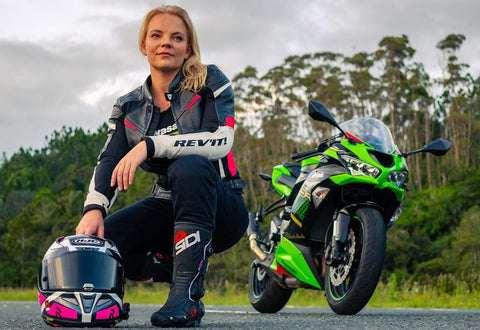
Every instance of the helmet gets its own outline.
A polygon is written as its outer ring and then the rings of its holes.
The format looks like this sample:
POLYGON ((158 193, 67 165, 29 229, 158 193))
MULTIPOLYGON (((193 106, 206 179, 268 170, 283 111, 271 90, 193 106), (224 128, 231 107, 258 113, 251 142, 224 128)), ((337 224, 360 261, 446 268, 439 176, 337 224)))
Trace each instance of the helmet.
POLYGON ((93 236, 77 235, 57 238, 47 251, 40 267, 37 280, 40 309, 42 317, 47 324, 55 326, 94 327, 113 326, 120 321, 128 319, 129 304, 123 304, 124 288, 124 270, 121 257, 114 243, 109 240, 93 236))

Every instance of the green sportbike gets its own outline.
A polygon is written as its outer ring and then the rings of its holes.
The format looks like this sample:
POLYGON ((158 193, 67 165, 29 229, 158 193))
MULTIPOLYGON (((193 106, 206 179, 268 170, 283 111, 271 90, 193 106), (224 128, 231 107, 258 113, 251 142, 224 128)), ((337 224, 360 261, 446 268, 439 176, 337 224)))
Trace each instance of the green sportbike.
POLYGON ((428 152, 438 156, 445 155, 452 143, 441 139, 430 142, 421 149, 405 153, 399 152, 387 126, 378 119, 367 117, 354 118, 339 125, 326 107, 318 102, 310 101, 308 107, 309 116, 315 120, 325 122, 337 128, 340 133, 321 141, 315 149, 291 155, 296 162, 285 162, 274 167, 272 175, 259 174, 281 197, 264 209, 261 204, 256 212, 250 213, 250 221, 247 233, 255 258, 251 265, 249 280, 249 299, 254 308, 263 313, 274 313, 284 308, 295 288, 306 288, 324 291, 330 308, 337 314, 349 315, 358 313, 368 302, 375 290, 382 270, 386 247, 386 232, 400 216, 409 175, 405 157, 422 152, 428 152), (268 228, 261 233, 261 223, 270 213, 274 214, 268 228))

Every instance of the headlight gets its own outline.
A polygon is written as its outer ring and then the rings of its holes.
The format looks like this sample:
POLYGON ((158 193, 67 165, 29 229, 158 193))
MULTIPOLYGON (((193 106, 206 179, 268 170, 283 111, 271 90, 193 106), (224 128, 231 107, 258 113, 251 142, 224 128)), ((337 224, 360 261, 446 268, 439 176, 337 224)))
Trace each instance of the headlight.
POLYGON ((394 183, 397 187, 402 188, 403 188, 408 180, 408 172, 406 171, 393 171, 391 172, 390 172, 388 177, 388 181, 394 183))
POLYGON ((366 175, 375 178, 380 174, 380 170, 376 167, 374 166, 359 160, 353 157, 343 155, 342 158, 346 163, 346 164, 352 175, 366 175))
POLYGON ((323 200, 327 195, 330 189, 323 187, 320 186, 316 188, 315 189, 312 194, 314 206, 317 207, 318 207, 323 200))

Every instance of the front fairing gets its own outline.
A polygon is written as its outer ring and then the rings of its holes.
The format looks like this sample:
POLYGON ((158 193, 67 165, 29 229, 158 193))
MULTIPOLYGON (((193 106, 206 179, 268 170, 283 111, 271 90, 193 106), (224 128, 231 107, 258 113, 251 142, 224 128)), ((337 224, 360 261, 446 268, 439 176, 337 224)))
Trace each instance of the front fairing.
POLYGON ((276 249, 275 258, 270 268, 278 274, 283 271, 279 265, 293 276, 309 286, 319 288, 323 282, 322 277, 315 272, 312 256, 312 242, 324 242, 337 211, 353 205, 375 205, 381 209, 387 223, 405 197, 405 185, 393 182, 391 173, 402 172, 408 174, 406 160, 401 157, 393 143, 388 127, 377 120, 371 118, 351 121, 345 125, 347 136, 336 141, 325 151, 301 161, 301 170, 287 203, 291 205, 290 214, 291 220, 276 249), (363 171, 365 168, 356 168, 351 165, 356 161, 372 171, 363 171), (361 130, 362 123, 372 128, 369 130, 361 130), (383 137, 383 144, 375 139, 383 137), (348 133, 347 128, 356 131, 348 133))
MULTIPOLYGON (((334 211, 325 208, 325 203, 330 202, 332 207, 340 207, 342 202, 338 200, 332 201, 332 194, 339 191, 341 187, 350 187, 349 191, 361 186, 371 195, 380 195, 388 190, 388 196, 392 196, 390 200, 383 200, 378 204, 385 204, 388 209, 390 204, 396 207, 405 197, 405 187, 397 185, 389 179, 392 172, 407 172, 406 160, 393 152, 390 154, 380 153, 374 148, 367 144, 360 141, 355 142, 351 139, 343 138, 328 149, 322 154, 311 157, 302 161, 302 171, 295 185, 299 185, 298 192, 292 202, 291 218, 296 226, 292 225, 286 232, 298 237, 303 228, 310 222, 308 212, 316 211, 322 207, 322 215, 329 215, 334 211), (355 160, 367 165, 375 170, 374 174, 366 175, 359 171, 353 171, 346 159, 355 160), (323 201, 317 197, 322 194, 323 201)), ((370 201, 367 197, 363 196, 354 202, 377 202, 374 200, 370 201)))
POLYGON ((346 169, 342 166, 334 164, 328 164, 321 167, 319 162, 316 168, 310 171, 306 176, 303 183, 299 182, 301 185, 300 189, 293 202, 291 216, 292 220, 301 228, 302 228, 307 218, 307 212, 310 211, 312 203, 312 193, 316 187, 321 186, 330 187, 331 185, 328 180, 333 176, 339 175, 347 173, 346 169))
POLYGON ((340 186, 344 186, 348 184, 361 183, 373 185, 375 189, 381 190, 386 189, 393 192, 398 202, 405 200, 405 187, 399 187, 394 183, 389 180, 390 173, 403 171, 408 172, 407 164, 404 158, 393 152, 389 154, 382 153, 365 143, 353 143, 345 138, 338 144, 333 146, 325 151, 325 155, 333 158, 345 164, 342 156, 351 156, 378 169, 379 173, 376 177, 354 174, 349 170, 348 173, 338 175, 331 178, 332 182, 340 186), (379 157, 388 158, 388 161, 383 160, 383 162, 379 161, 379 157))

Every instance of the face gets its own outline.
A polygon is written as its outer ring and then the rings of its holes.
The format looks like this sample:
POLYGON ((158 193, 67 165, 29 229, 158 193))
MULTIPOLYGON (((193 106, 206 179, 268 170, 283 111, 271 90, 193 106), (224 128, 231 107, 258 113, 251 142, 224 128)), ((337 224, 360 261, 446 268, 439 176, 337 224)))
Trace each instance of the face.
POLYGON ((182 19, 174 15, 166 13, 167 14, 156 14, 151 20, 148 26, 146 38, 143 43, 142 50, 148 61, 152 70, 157 70, 166 73, 177 73, 181 68, 185 59, 190 56, 190 49, 187 38, 187 29, 182 19))

